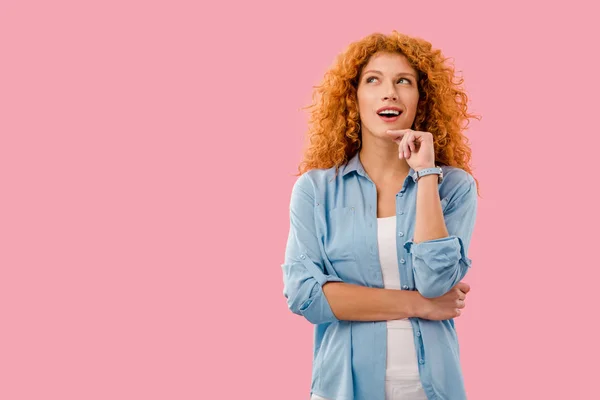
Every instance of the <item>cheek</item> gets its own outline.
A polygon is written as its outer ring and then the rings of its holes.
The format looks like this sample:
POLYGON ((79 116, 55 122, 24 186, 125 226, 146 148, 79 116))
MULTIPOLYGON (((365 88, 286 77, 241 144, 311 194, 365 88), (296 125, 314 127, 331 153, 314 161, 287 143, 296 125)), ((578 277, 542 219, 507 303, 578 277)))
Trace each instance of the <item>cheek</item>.
POLYGON ((415 115, 416 113, 419 101, 419 97, 418 92, 416 95, 412 95, 408 101, 407 107, 409 111, 409 114, 415 115))
POLYGON ((373 102, 371 98, 367 95, 363 94, 358 97, 358 103, 357 101, 359 114, 361 118, 368 118, 369 116, 369 112, 373 107, 373 102))
POLYGON ((419 95, 418 89, 417 91, 416 89, 412 96, 412 100, 415 108, 416 107, 417 107, 419 100, 420 96, 419 95))

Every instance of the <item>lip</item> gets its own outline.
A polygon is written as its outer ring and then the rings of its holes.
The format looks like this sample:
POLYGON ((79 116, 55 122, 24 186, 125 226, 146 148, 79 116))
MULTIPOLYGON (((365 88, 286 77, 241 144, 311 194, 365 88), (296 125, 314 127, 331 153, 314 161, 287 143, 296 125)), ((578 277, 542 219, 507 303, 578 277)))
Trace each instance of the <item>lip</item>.
POLYGON ((400 117, 404 111, 400 108, 395 106, 385 106, 377 110, 378 115, 383 121, 387 123, 391 123, 397 121, 400 117), (399 116, 390 117, 386 117, 379 115, 380 112, 385 110, 394 110, 399 112, 399 116))
POLYGON ((376 113, 379 113, 385 110, 395 110, 400 112, 401 113, 404 111, 401 108, 393 106, 384 106, 376 111, 376 113))
POLYGON ((400 115, 393 117, 384 117, 379 115, 379 116, 384 122, 389 123, 397 121, 400 118, 401 114, 400 115))

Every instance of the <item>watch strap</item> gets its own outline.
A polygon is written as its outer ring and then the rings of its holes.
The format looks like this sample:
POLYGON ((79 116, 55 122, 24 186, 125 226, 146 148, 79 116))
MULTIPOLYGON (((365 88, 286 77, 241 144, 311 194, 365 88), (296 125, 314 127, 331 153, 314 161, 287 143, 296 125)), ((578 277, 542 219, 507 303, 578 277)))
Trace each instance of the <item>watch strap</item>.
POLYGON ((415 175, 415 181, 417 181, 424 176, 434 174, 439 174, 438 183, 441 183, 443 174, 443 171, 441 167, 434 167, 432 168, 426 168, 415 172, 414 177, 415 175))

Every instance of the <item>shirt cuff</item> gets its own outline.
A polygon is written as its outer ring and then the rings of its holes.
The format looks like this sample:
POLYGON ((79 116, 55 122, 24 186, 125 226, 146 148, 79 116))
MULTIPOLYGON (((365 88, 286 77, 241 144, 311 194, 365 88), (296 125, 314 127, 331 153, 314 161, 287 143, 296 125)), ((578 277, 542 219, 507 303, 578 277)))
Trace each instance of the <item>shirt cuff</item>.
POLYGON ((464 246, 461 238, 456 236, 451 236, 438 239, 416 243, 409 241, 405 243, 404 247, 407 251, 423 261, 428 266, 433 270, 454 266, 457 262, 462 261, 467 267, 471 266, 472 261, 466 256, 464 246))
POLYGON ((309 297, 300 307, 301 314, 309 321, 313 323, 323 323, 337 321, 339 320, 334 314, 322 289, 323 285, 328 282, 342 282, 341 278, 331 275, 326 275, 310 260, 307 254, 302 254, 300 257, 303 264, 316 282, 311 290, 309 297))
MULTIPOLYGON (((316 282, 311 291, 310 296, 301 306, 300 309, 301 314, 309 321, 313 323, 325 323, 337 321, 338 319, 334 314, 322 289, 322 285, 316 282)), ((342 280, 333 276, 329 276, 325 282, 341 282, 342 280)))

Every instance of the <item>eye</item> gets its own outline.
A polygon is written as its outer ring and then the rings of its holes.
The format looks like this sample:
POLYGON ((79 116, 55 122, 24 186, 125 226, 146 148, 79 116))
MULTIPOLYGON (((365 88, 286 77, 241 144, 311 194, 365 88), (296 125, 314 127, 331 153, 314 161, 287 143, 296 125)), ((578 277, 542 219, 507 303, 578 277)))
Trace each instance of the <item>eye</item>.
MULTIPOLYGON (((404 80, 409 84, 413 83, 409 79, 402 77, 403 78, 399 78, 398 82, 404 80)), ((371 83, 372 80, 377 78, 373 76, 369 77, 367 77, 366 80, 367 83, 371 83)))

